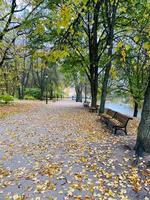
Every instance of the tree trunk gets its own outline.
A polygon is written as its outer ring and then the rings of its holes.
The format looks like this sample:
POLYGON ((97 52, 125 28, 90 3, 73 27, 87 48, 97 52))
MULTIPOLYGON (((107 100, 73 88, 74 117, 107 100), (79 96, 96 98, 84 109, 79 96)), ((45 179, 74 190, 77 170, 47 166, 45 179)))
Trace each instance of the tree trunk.
POLYGON ((23 84, 22 86, 22 99, 24 99, 25 92, 25 88, 23 84))
POLYGON ((40 100, 43 100, 44 88, 42 84, 40 89, 41 91, 40 96, 40 100))
POLYGON ((22 99, 21 96, 22 98, 21 92, 21 88, 19 86, 18 91, 18 98, 21 99, 22 99))
MULTIPOLYGON (((112 64, 112 60, 110 60, 106 66, 104 77, 104 78, 102 86, 102 93, 101 97, 100 106, 99 113, 104 113, 105 108, 105 104, 107 95, 107 88, 109 79, 109 75, 112 64)), ((110 33, 108 41, 109 48, 108 51, 108 57, 109 59, 112 57, 113 51, 112 53, 113 47, 113 39, 114 29, 115 28, 111 27, 110 33)))
POLYGON ((109 73, 111 68, 111 64, 107 66, 105 72, 104 78, 102 86, 102 91, 100 105, 99 113, 104 113, 105 108, 105 104, 107 95, 107 88, 109 77, 109 73))
POLYGON ((19 99, 23 99, 24 97, 24 89, 23 84, 22 86, 18 88, 18 97, 19 99))
MULTIPOLYGON (((113 46, 114 34, 114 30, 116 18, 116 13, 118 5, 118 3, 110 5, 108 1, 105 1, 106 10, 107 14, 106 17, 107 15, 108 31, 108 35, 107 46, 109 46, 107 56, 108 54, 108 59, 111 59, 113 54, 113 46)), ((106 66, 104 78, 103 82, 102 91, 100 106, 99 113, 104 113, 105 107, 106 98, 107 94, 107 87, 109 78, 109 74, 112 64, 112 60, 110 60, 106 66)))
POLYGON ((84 103, 88 102, 87 101, 87 85, 85 83, 85 89, 84 87, 85 91, 84 90, 85 93, 85 98, 84 103))
POLYGON ((88 38, 89 46, 88 44, 89 50, 89 59, 90 63, 89 67, 90 77, 89 79, 91 88, 91 96, 92 98, 91 103, 91 107, 97 108, 97 103, 98 85, 98 72, 99 54, 99 44, 98 40, 99 40, 98 34, 99 26, 99 17, 100 9, 103 3, 103 1, 96 1, 93 12, 93 18, 92 16, 93 24, 91 29, 91 17, 89 13, 88 18, 88 38))
POLYGON ((137 101, 134 101, 134 110, 133 117, 137 117, 138 113, 138 105, 137 101))
POLYGON ((50 89, 50 100, 54 99, 53 98, 53 89, 50 89))
POLYGON ((76 102, 82 102, 82 86, 81 85, 77 85, 75 86, 76 96, 76 102))
POLYGON ((136 145, 135 149, 137 150, 141 148, 143 148, 143 150, 150 153, 150 77, 149 75, 149 80, 148 84, 144 97, 144 102, 142 112, 141 120, 139 125, 138 130, 136 145))
POLYGON ((98 89, 98 85, 97 81, 93 81, 92 83, 91 81, 91 94, 92 98, 91 103, 91 107, 92 107, 96 108, 97 104, 97 97, 98 89))

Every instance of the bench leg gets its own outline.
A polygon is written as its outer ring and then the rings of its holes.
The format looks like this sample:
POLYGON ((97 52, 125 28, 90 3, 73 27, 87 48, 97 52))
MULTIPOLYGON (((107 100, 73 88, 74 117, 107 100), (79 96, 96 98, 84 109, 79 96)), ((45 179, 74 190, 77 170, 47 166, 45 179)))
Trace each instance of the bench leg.
POLYGON ((114 133, 115 136, 117 133, 117 128, 115 128, 114 133))
POLYGON ((127 134, 127 130, 125 126, 125 129, 115 127, 114 130, 115 128, 114 133, 115 136, 117 134, 117 130, 125 131, 124 132, 126 136, 127 134))
POLYGON ((125 129, 124 131, 123 129, 118 127, 114 127, 115 131, 114 129, 114 135, 116 135, 118 130, 126 132, 124 133, 127 134, 125 129))
POLYGON ((127 136, 127 128, 125 126, 125 133, 127 136))
POLYGON ((108 122, 105 118, 104 121, 104 122, 108 127, 108 122))

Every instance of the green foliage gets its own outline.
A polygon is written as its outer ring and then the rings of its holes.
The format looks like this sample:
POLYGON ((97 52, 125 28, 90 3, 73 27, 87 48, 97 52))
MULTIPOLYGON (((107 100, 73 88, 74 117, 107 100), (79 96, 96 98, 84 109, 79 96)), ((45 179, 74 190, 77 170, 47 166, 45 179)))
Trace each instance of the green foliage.
POLYGON ((10 102, 14 101, 14 97, 10 95, 6 94, 4 95, 0 95, 0 101, 6 103, 6 104, 10 102))
MULTIPOLYGON (((23 98, 27 97, 31 98, 32 97, 34 99, 40 99, 40 94, 41 96, 40 89, 36 88, 26 88, 25 91, 25 97, 23 98)), ((30 98, 30 100, 31 100, 31 99, 30 98)))
POLYGON ((24 98, 26 100, 35 100, 35 98, 33 96, 29 95, 25 95, 24 98))
POLYGON ((62 95, 62 89, 61 91, 58 87, 57 90, 55 92, 56 97, 61 97, 62 95))

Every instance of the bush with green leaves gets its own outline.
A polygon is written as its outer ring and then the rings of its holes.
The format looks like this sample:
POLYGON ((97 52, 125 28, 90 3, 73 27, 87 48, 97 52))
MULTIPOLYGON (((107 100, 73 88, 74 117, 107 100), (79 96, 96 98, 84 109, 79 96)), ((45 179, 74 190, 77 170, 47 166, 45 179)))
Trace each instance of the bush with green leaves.
MULTIPOLYGON (((40 99, 41 95, 40 89, 36 88, 26 88, 25 91, 25 96, 30 96, 31 98, 31 96, 35 99, 40 99)), ((24 96, 24 98, 25 98, 25 97, 24 96)))
POLYGON ((14 97, 10 95, 6 94, 4 95, 0 95, 0 100, 3 104, 3 102, 7 104, 8 103, 14 101, 14 97))
POLYGON ((35 100, 35 98, 33 96, 29 95, 25 95, 24 98, 26 100, 35 100))

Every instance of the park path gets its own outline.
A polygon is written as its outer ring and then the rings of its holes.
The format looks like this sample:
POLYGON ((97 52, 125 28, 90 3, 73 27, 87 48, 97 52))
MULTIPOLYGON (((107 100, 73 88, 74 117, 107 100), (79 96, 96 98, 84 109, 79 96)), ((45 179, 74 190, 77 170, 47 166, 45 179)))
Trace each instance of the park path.
POLYGON ((112 200, 143 199, 148 200, 150 188, 149 171, 142 160, 138 168, 131 165, 133 158, 133 152, 126 149, 124 145, 133 145, 135 140, 135 136, 131 134, 125 137, 121 136, 114 136, 100 123, 96 114, 90 113, 84 108, 81 103, 76 103, 70 100, 62 100, 64 101, 51 102, 47 105, 43 102, 36 102, 32 109, 25 112, 13 115, 0 121, 0 200, 10 199, 17 200, 31 199, 32 200, 50 200, 54 199, 63 200, 63 199, 90 200, 107 199, 112 200))

